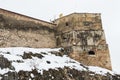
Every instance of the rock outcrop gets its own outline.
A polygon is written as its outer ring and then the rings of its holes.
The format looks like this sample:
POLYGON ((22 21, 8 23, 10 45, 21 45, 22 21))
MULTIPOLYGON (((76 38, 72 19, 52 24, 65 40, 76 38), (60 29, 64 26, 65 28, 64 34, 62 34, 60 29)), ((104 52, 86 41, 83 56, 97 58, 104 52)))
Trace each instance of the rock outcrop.
POLYGON ((19 71, 18 73, 16 72, 9 72, 3 75, 1 75, 1 80, 120 80, 120 75, 112 75, 108 73, 105 75, 95 74, 97 73, 86 71, 79 71, 75 69, 71 69, 67 67, 63 68, 58 68, 57 70, 55 69, 50 69, 47 71, 43 71, 43 74, 38 73, 36 69, 35 69, 31 71, 19 71))

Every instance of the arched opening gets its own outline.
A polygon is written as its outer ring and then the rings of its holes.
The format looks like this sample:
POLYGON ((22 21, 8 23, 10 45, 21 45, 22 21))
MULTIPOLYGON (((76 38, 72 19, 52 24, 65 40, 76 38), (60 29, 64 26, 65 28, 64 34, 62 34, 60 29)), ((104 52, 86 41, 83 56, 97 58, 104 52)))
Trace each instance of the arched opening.
POLYGON ((89 51, 88 54, 91 55, 95 55, 95 52, 93 51, 89 51))

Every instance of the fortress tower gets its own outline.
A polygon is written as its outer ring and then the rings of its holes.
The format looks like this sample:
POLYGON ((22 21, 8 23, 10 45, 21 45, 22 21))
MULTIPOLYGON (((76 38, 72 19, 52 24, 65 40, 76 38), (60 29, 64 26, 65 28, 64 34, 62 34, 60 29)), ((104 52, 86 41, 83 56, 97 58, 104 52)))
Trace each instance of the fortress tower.
POLYGON ((102 26, 101 17, 99 13, 72 13, 74 14, 67 15, 55 20, 54 22, 57 24, 57 28, 58 33, 56 34, 57 46, 61 47, 65 47, 67 51, 67 52, 71 53, 69 55, 76 60, 80 62, 85 64, 86 65, 94 66, 98 66, 112 70, 111 69, 111 63, 110 59, 108 46, 106 42, 104 31, 102 28, 102 26))

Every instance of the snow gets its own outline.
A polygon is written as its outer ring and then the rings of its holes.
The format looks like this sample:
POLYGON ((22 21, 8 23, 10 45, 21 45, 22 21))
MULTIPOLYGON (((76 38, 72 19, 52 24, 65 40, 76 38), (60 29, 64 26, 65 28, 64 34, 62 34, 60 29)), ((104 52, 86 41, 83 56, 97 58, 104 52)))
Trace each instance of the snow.
POLYGON ((96 66, 97 67, 93 66, 88 66, 88 69, 93 72, 103 75, 107 73, 109 73, 113 75, 115 74, 115 73, 107 69, 98 67, 96 66))
MULTIPOLYGON (((49 53, 52 51, 57 51, 57 52, 61 49, 59 48, 54 49, 48 48, 41 48, 37 49, 33 48, 15 47, 13 48, 0 48, 0 55, 2 55, 10 61, 13 63, 11 63, 12 65, 15 69, 16 70, 11 70, 7 68, 1 69, 0 70, 0 74, 4 74, 8 72, 9 71, 14 71, 19 72, 20 70, 27 71, 32 71, 34 69, 38 70, 38 72, 42 74, 43 72, 43 70, 55 69, 60 68, 64 68, 65 66, 70 68, 74 68, 74 69, 87 71, 87 69, 80 65, 81 63, 78 62, 70 58, 66 55, 65 55, 61 57, 62 56, 57 56, 53 54, 49 53), (45 56, 41 58, 36 57, 32 57, 32 59, 23 59, 22 56, 24 53, 25 52, 32 52, 33 54, 36 53, 42 54, 42 56, 45 56), (43 52, 47 54, 43 54, 40 52, 43 52), (22 62, 18 62, 18 60, 20 61, 22 62), (9 51, 9 55, 8 53, 9 51)), ((88 70, 96 73, 99 74, 105 75, 103 74, 110 72, 108 73, 114 74, 113 72, 106 69, 100 68, 101 67, 89 66, 85 66, 88 67, 88 70)), ((31 74, 31 77, 35 76, 31 74)))
POLYGON ((34 74, 31 74, 32 79, 34 76, 34 74))
POLYGON ((1 69, 0 67, 0 74, 4 74, 10 71, 11 70, 7 68, 1 69))

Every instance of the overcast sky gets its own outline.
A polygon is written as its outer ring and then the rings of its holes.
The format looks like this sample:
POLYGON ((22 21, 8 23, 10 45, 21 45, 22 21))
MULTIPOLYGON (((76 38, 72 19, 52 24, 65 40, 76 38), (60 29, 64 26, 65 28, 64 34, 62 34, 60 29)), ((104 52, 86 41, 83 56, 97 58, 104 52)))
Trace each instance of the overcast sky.
POLYGON ((109 46, 111 58, 113 69, 113 71, 120 73, 120 29, 120 0, 0 0, 0 8, 2 8, 13 11, 19 13, 27 15, 33 17, 43 20, 48 21, 55 19, 62 13, 64 15, 66 15, 75 12, 81 13, 85 12, 92 13, 101 13, 102 19, 103 29, 105 30, 106 38, 107 42, 109 46))

